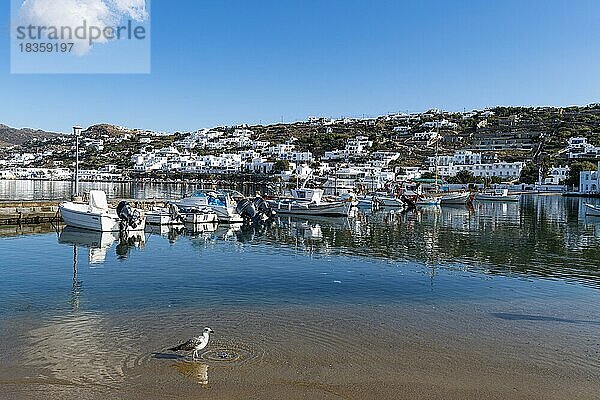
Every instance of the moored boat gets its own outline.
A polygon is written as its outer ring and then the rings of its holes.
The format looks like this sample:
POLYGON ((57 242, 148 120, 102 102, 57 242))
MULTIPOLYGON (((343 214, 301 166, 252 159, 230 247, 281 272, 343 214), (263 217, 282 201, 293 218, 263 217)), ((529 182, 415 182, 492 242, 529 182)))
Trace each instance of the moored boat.
POLYGON ((395 197, 381 195, 377 195, 373 197, 373 202, 380 206, 387 207, 405 207, 405 203, 402 199, 395 197))
POLYGON ((133 208, 125 202, 121 202, 116 209, 109 208, 105 192, 97 190, 92 190, 89 194, 89 200, 87 204, 75 202, 67 202, 60 204, 59 210, 63 220, 67 226, 103 232, 118 232, 124 230, 138 230, 143 231, 145 227, 145 217, 141 211, 133 208))
POLYGON ((600 206, 586 203, 585 205, 586 209, 586 215, 591 216, 595 216, 600 217, 600 206))
POLYGON ((469 192, 456 192, 454 193, 449 193, 445 194, 441 197, 440 202, 443 205, 463 205, 472 202, 474 198, 473 194, 469 192))
POLYGON ((185 217, 179 212, 179 208, 175 204, 170 204, 164 208, 160 208, 150 211, 146 213, 146 223, 149 225, 179 225, 185 222, 185 217))
POLYGON ((342 201, 322 202, 323 189, 295 189, 291 191, 292 197, 285 197, 274 199, 268 201, 272 209, 279 214, 302 215, 331 216, 348 216, 352 215, 353 205, 351 201, 342 201))
POLYGON ((415 203, 418 206, 439 206, 441 201, 440 197, 419 196, 415 203))
POLYGON ((520 195, 511 195, 508 193, 508 189, 497 189, 490 192, 485 192, 479 193, 475 196, 475 200, 482 201, 492 201, 513 202, 518 202, 520 199, 520 195))
POLYGON ((191 195, 182 199, 175 203, 184 213, 186 209, 195 208, 202 208, 207 207, 217 214, 219 222, 230 223, 239 223, 243 222, 243 218, 237 213, 236 209, 237 203, 230 196, 227 192, 215 191, 196 191, 191 195))

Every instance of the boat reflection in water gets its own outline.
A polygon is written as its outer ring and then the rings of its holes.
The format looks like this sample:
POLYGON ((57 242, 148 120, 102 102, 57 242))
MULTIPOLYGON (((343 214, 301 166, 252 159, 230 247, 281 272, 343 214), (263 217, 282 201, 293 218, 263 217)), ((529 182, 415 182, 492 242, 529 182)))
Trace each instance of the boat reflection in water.
POLYGON ((114 242, 118 240, 119 236, 118 232, 99 232, 66 226, 60 234, 58 239, 58 243, 84 247, 88 249, 89 261, 90 264, 101 264, 105 262, 106 256, 108 251, 114 242))
POLYGON ((113 243, 117 242, 116 251, 118 258, 127 258, 132 248, 143 248, 145 243, 145 236, 144 232, 138 231, 108 232, 100 232, 66 226, 60 234, 58 240, 60 244, 64 244, 73 245, 75 249, 79 246, 88 249, 88 260, 90 265, 104 264, 107 254, 113 243))

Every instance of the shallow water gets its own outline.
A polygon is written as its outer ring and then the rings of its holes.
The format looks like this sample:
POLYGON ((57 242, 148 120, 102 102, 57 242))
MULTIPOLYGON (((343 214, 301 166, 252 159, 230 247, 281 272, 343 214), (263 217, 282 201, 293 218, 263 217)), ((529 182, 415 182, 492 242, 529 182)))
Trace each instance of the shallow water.
POLYGON ((600 219, 584 216, 581 200, 550 196, 526 196, 520 204, 480 204, 472 208, 432 208, 402 214, 388 210, 361 214, 356 220, 283 218, 263 229, 229 226, 193 232, 158 231, 130 240, 69 229, 13 236, 13 232, 3 232, 0 249, 0 390, 10 398, 293 398, 540 398, 596 398, 600 388, 600 219), (199 334, 206 325, 216 332, 198 361, 165 350, 192 335, 199 334))

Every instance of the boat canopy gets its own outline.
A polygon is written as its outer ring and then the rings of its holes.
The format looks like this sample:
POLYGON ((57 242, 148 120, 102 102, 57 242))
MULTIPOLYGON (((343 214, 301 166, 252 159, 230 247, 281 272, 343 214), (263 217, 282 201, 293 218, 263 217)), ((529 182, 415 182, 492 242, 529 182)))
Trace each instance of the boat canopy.
POLYGON ((91 190, 89 194, 89 203, 90 211, 97 210, 104 211, 108 210, 108 204, 105 192, 100 190, 91 190))

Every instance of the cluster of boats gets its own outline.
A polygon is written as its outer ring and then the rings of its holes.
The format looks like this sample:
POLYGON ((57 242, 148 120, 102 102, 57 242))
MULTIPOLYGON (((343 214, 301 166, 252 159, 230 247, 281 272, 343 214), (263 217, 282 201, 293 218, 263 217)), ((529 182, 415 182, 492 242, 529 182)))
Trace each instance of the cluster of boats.
POLYGON ((293 215, 337 216, 350 216, 357 203, 351 199, 325 199, 322 189, 303 189, 291 190, 289 196, 269 197, 256 196, 247 198, 238 192, 230 190, 205 191, 201 190, 179 200, 170 202, 164 207, 158 208, 145 212, 132 206, 126 202, 122 202, 115 208, 110 208, 104 191, 90 190, 88 203, 70 201, 60 205, 59 209, 64 222, 68 226, 102 232, 143 231, 146 225, 167 225, 225 223, 261 223, 271 220, 276 214, 293 215))
POLYGON ((70 201, 59 205, 60 213, 66 225, 79 228, 103 232, 144 231, 146 225, 169 225, 234 223, 263 223, 273 219, 276 214, 287 215, 340 217, 352 216, 358 207, 391 207, 412 208, 421 206, 454 205, 464 205, 476 201, 494 201, 517 202, 520 196, 509 194, 506 189, 483 193, 459 192, 425 195, 417 191, 406 190, 400 195, 390 195, 386 193, 376 193, 360 196, 350 194, 340 197, 326 197, 322 188, 304 188, 291 189, 288 194, 279 196, 262 196, 246 197, 237 191, 229 190, 199 190, 179 200, 168 202, 165 206, 148 211, 142 211, 123 201, 115 208, 110 208, 104 191, 90 190, 88 203, 70 201))
POLYGON ((370 206, 391 207, 412 208, 420 206, 459 205, 464 205, 479 201, 518 202, 521 196, 517 194, 509 194, 507 189, 497 189, 497 190, 475 193, 466 191, 432 194, 423 194, 418 191, 406 190, 400 194, 394 195, 390 195, 386 193, 374 193, 369 195, 357 196, 359 206, 370 206))

